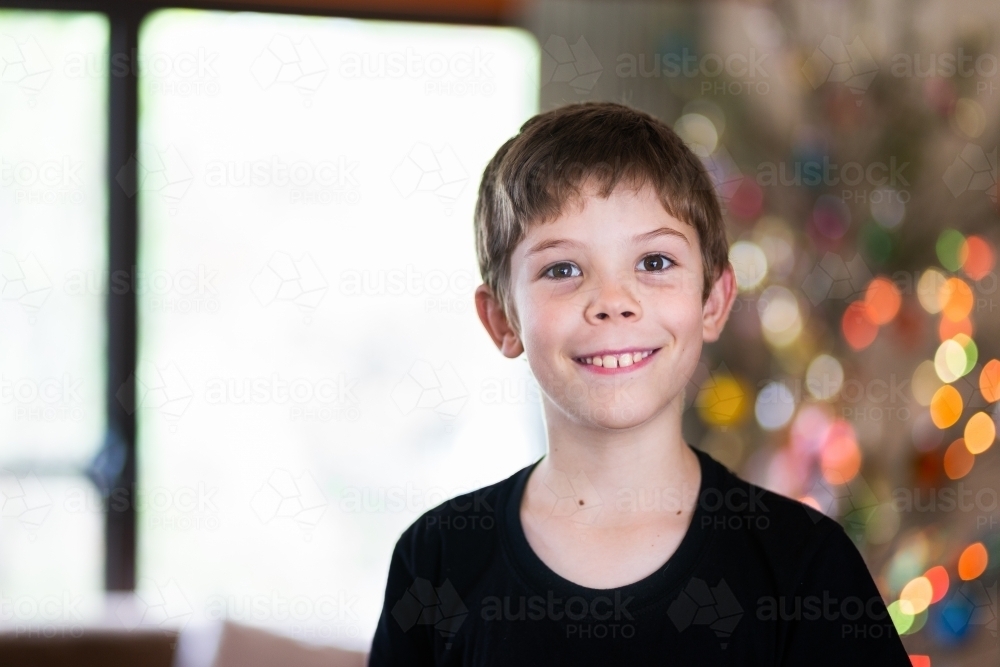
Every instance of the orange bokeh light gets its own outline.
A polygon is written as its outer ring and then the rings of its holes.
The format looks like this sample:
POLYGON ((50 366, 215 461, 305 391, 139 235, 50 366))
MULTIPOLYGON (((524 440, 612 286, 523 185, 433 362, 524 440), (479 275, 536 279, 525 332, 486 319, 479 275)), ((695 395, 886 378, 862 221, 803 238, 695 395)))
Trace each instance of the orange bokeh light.
POLYGON ((972 338, 974 328, 970 318, 967 317, 957 321, 952 321, 946 317, 942 317, 939 323, 939 338, 942 342, 951 338, 959 334, 964 334, 972 338))
POLYGON ((956 322, 965 318, 971 313, 974 303, 974 295, 968 284, 960 278, 952 277, 945 281, 939 293, 939 299, 942 306, 942 313, 944 317, 956 322))
POLYGON ((943 459, 943 464, 945 472, 949 479, 956 480, 962 478, 970 472, 975 462, 975 456, 968 450, 962 437, 952 442, 946 450, 943 459))
POLYGON ((1000 400, 1000 360, 992 359, 985 365, 980 374, 979 383, 980 390, 987 402, 994 402, 1000 400))
POLYGON ((894 318, 898 312, 901 304, 901 295, 897 286, 891 281, 884 277, 877 277, 869 283, 865 294, 864 301, 868 312, 868 316, 871 321, 878 325, 886 324, 894 318))
POLYGON ((843 335, 850 346, 855 350, 860 350, 865 348, 873 342, 878 332, 878 325, 869 317, 869 310, 864 301, 858 300, 849 304, 844 313, 841 324, 843 335))
POLYGON ((930 656, 926 655, 909 655, 911 667, 931 667, 931 661, 930 656))
POLYGON ((967 421, 964 431, 965 447, 973 454, 981 454, 991 447, 996 437, 996 426, 989 414, 982 412, 977 412, 967 421))
POLYGON ((959 559, 958 568, 959 577, 964 581, 968 581, 979 577, 985 570, 988 564, 988 555, 985 546, 979 541, 968 546, 962 553, 959 559))
POLYGON ((930 406, 930 412, 933 423, 940 429, 948 428, 958 421, 963 409, 963 400, 957 389, 951 385, 943 385, 932 395, 930 406))

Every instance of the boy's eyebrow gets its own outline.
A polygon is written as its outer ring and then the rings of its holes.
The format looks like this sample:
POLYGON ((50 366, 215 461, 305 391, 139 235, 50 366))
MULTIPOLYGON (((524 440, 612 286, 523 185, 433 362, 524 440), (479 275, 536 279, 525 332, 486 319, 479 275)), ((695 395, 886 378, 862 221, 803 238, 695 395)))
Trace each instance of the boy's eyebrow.
POLYGON ((548 249, 556 247, 563 247, 567 246, 572 247, 579 247, 579 244, 574 241, 563 239, 549 239, 540 242, 528 250, 525 256, 530 256, 548 249))
POLYGON ((638 243, 645 242, 661 236, 675 236, 679 238, 689 245, 690 244, 686 236, 681 232, 675 229, 667 227, 662 227, 650 232, 635 236, 633 240, 638 243))
MULTIPOLYGON (((681 232, 675 229, 667 227, 662 227, 652 231, 634 236, 633 243, 643 243, 661 236, 676 236, 685 242, 685 244, 690 245, 690 243, 685 235, 681 232)), ((526 256, 530 256, 548 249, 556 247, 579 247, 579 244, 574 241, 565 239, 549 239, 540 242, 527 251, 526 256)))

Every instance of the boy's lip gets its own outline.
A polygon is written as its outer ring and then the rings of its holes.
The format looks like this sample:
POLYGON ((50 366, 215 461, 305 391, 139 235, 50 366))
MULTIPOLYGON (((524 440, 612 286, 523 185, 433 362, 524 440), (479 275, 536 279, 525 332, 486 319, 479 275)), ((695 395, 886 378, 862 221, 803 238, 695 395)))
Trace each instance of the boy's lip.
POLYGON ((662 348, 647 348, 636 347, 617 350, 604 350, 573 357, 574 362, 592 372, 607 375, 623 373, 627 373, 649 364, 651 359, 662 348), (592 360, 596 357, 614 356, 619 359, 621 355, 630 354, 634 356, 637 353, 648 353, 645 357, 624 366, 618 364, 614 367, 600 366, 585 362, 588 358, 592 360))

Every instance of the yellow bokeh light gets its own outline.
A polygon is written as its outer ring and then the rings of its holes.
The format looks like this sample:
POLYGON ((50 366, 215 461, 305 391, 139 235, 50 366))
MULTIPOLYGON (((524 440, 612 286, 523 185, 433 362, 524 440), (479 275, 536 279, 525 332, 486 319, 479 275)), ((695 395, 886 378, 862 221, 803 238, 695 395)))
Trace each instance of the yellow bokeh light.
POLYGON ((917 285, 918 299, 922 307, 930 314, 936 314, 940 312, 942 307, 940 297, 941 288, 946 281, 945 274, 934 268, 929 268, 922 273, 917 285))
POLYGON ((963 375, 967 365, 967 358, 965 350, 959 342, 954 339, 948 339, 941 343, 936 352, 934 362, 935 371, 942 382, 951 383, 963 375))
POLYGON ((926 360, 920 363, 915 370, 911 379, 911 390, 914 397, 918 404, 925 407, 930 405, 933 395, 943 384, 936 371, 934 362, 930 360, 926 360))
POLYGON ((912 615, 916 615, 928 608, 931 602, 933 595, 933 589, 930 581, 924 575, 913 579, 904 587, 900 595, 900 601, 905 611, 912 615))
POLYGON ((695 400, 695 405, 701 418, 705 423, 718 426, 726 426, 738 423, 743 418, 747 404, 747 396, 741 383, 730 375, 722 374, 714 374, 703 383, 695 400))

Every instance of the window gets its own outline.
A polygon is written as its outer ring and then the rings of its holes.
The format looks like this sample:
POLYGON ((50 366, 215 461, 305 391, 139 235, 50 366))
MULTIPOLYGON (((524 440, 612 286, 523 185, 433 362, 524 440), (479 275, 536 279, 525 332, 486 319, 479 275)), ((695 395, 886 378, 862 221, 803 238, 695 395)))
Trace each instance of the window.
POLYGON ((83 473, 105 438, 107 231, 107 195, 106 160, 108 19, 100 14, 2 10, 0 14, 0 331, 0 589, 5 607, 3 620, 17 622, 72 621, 82 598, 96 596, 103 587, 103 512, 100 497, 83 473))
POLYGON ((220 618, 282 626, 296 636, 368 644, 380 611, 389 557, 398 534, 422 512, 458 493, 507 477, 543 452, 536 403, 526 363, 502 358, 478 323, 471 296, 478 281, 471 222, 479 177, 493 152, 537 110, 538 50, 533 38, 515 29, 237 13, 167 10, 150 15, 140 31, 139 204, 139 348, 137 373, 139 494, 138 589, 175 597, 175 621, 220 618))

